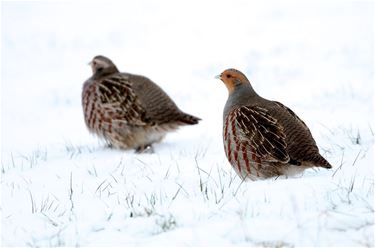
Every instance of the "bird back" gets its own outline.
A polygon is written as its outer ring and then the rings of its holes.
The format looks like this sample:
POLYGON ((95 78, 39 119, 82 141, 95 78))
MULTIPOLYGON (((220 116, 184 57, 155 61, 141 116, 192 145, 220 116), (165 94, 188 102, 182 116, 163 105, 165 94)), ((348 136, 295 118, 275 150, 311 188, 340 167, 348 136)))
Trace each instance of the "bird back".
POLYGON ((149 79, 145 77, 137 75, 129 74, 125 74, 129 76, 129 81, 132 82, 132 87, 140 102, 146 110, 145 119, 156 124, 161 124, 173 122, 181 122, 185 124, 198 124, 199 118, 186 114, 180 110, 171 98, 157 85, 149 79))

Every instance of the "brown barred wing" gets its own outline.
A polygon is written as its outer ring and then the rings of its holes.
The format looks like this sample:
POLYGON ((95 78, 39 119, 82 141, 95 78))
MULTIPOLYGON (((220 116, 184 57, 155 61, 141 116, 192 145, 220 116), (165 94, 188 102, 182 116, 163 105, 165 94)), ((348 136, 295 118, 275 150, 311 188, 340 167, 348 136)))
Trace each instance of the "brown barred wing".
POLYGON ((286 139, 288 146, 287 150, 291 160, 297 165, 304 162, 312 162, 316 166, 327 168, 331 168, 329 162, 320 155, 319 150, 313 137, 311 132, 306 124, 290 109, 284 105, 278 102, 274 101, 275 105, 269 108, 269 111, 278 119, 280 123, 284 128, 286 136, 286 139))
POLYGON ((101 102, 101 106, 104 111, 108 113, 111 118, 113 122, 120 122, 129 125, 146 125, 144 118, 145 114, 145 110, 139 102, 135 93, 132 88, 132 85, 128 78, 120 74, 103 79, 99 84, 98 90, 99 92, 99 99, 101 102))
POLYGON ((285 110, 294 118, 299 122, 301 123, 305 130, 306 129, 310 134, 310 130, 309 129, 303 120, 302 120, 296 115, 294 111, 293 111, 289 108, 281 103, 277 101, 273 101, 274 103, 285 110))
POLYGON ((239 137, 242 143, 248 144, 258 157, 263 161, 272 162, 278 162, 287 163, 289 160, 289 156, 286 150, 287 145, 286 142, 286 137, 283 128, 274 117, 272 117, 266 109, 258 106, 243 106, 235 110, 235 119, 236 127, 239 132, 239 137))
POLYGON ((138 75, 130 74, 122 74, 125 76, 129 76, 130 81, 133 83, 132 87, 137 96, 144 107, 147 111, 145 117, 149 122, 158 125, 170 123, 175 123, 181 125, 190 125, 197 124, 200 119, 194 116, 185 113, 180 110, 175 103, 162 88, 146 77, 138 75))

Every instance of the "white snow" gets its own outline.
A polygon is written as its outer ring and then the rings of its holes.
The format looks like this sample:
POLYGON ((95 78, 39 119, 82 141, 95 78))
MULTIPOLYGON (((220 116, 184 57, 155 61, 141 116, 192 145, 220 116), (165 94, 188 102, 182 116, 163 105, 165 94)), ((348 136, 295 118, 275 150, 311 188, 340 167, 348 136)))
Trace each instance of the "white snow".
POLYGON ((275 2, 271 1, 161 1, 52 2, 1 2, 1 207, 2 223, 1 238, 3 246, 307 246, 374 246, 374 23, 374 3, 370 1, 275 2), (323 155, 335 166, 332 170, 310 170, 295 178, 259 181, 242 183, 231 168, 225 157, 222 142, 222 110, 228 94, 224 85, 213 77, 228 68, 236 68, 246 73, 259 95, 280 101, 295 111, 309 126, 323 155), (154 146, 155 154, 137 154, 133 152, 107 149, 96 137, 90 136, 84 124, 80 97, 82 84, 92 73, 87 63, 98 53, 110 57, 122 71, 146 75, 161 86, 183 110, 204 119, 199 125, 182 128, 154 146))

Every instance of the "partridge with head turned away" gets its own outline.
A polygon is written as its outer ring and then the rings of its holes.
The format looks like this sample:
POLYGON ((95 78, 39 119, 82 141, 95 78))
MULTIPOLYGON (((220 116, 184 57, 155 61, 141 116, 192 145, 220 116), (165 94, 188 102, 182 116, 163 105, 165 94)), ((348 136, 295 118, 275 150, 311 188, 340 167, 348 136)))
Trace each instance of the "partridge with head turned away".
POLYGON ((229 96, 224 109, 223 120, 223 137, 225 153, 230 163, 238 175, 243 179, 257 180, 284 175, 287 176, 299 173, 308 168, 315 167, 332 168, 327 160, 320 155, 319 150, 313 137, 309 129, 303 121, 291 110, 279 102, 265 99, 260 96, 255 92, 246 76, 238 70, 232 69, 228 69, 216 77, 223 81, 229 92, 229 96))
POLYGON ((126 73, 120 73, 114 63, 109 59, 103 56, 96 56, 90 63, 93 74, 83 85, 82 98, 82 103, 85 122, 90 132, 95 134, 105 140, 109 146, 122 149, 136 149, 139 153, 150 148, 153 143, 161 141, 168 132, 174 130, 183 125, 192 125, 197 124, 200 119, 194 116, 185 113, 180 110, 173 101, 162 89, 149 79, 143 76, 126 73))

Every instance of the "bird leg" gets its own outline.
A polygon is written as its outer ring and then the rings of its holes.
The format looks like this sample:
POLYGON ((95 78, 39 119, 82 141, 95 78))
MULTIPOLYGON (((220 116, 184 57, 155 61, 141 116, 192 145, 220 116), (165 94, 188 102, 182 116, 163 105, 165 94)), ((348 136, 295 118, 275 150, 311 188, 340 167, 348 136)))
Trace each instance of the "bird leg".
POLYGON ((111 149, 114 148, 113 144, 108 142, 107 142, 105 146, 106 147, 111 149))
POLYGON ((139 154, 143 153, 147 153, 151 154, 154 153, 154 150, 151 144, 148 144, 140 146, 135 149, 135 152, 139 154))

